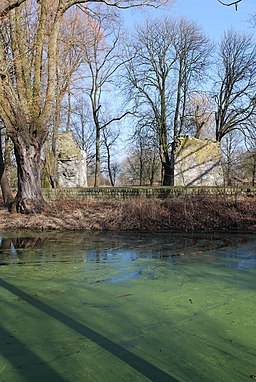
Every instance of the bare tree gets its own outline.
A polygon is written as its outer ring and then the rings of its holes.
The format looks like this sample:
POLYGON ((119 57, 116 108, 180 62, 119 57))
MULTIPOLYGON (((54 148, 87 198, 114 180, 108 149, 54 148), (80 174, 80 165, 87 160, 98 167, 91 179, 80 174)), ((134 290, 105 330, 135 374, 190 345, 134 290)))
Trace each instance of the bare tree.
POLYGON ((244 160, 242 164, 243 164, 243 168, 245 171, 247 175, 251 180, 251 183, 254 188, 256 184, 256 118, 255 114, 251 120, 251 125, 245 135, 245 146, 247 150, 245 154, 244 160))
POLYGON ((242 134, 238 131, 233 130, 228 134, 226 134, 222 141, 221 149, 222 155, 222 163, 224 176, 227 186, 231 186, 233 184, 234 180, 238 175, 237 168, 238 170, 239 155, 241 146, 241 142, 243 138, 242 134))
POLYGON ((158 141, 159 153, 164 173, 164 179, 163 184, 168 185, 171 181, 171 172, 170 174, 171 162, 169 152, 168 128, 170 127, 170 112, 167 111, 167 105, 171 103, 171 95, 168 80, 176 59, 176 55, 173 48, 174 24, 171 20, 164 19, 161 23, 160 20, 148 21, 145 26, 139 27, 133 40, 128 49, 129 56, 131 60, 127 66, 128 84, 127 82, 126 92, 129 96, 130 101, 134 101, 134 106, 140 118, 149 121, 149 127, 154 128, 158 141))
POLYGON ((71 113, 71 129, 77 143, 79 147, 87 153, 87 161, 91 162, 94 157, 94 151, 93 147, 95 146, 95 140, 94 133, 93 124, 91 120, 90 106, 86 98, 81 95, 73 102, 71 113))
POLYGON ((75 85, 77 81, 79 67, 82 61, 82 52, 80 48, 80 35, 85 33, 85 23, 77 9, 72 9, 64 14, 60 27, 60 36, 58 40, 58 63, 56 73, 55 103, 51 122, 49 125, 49 135, 44 148, 43 185, 45 188, 50 186, 54 188, 58 186, 57 171, 57 152, 58 136, 60 128, 64 123, 66 132, 70 130, 71 116, 71 103, 70 101, 72 89, 75 85), (63 105, 65 96, 68 100, 66 109, 63 105))
POLYGON ((123 162, 121 168, 120 179, 122 184, 137 185, 141 186, 146 185, 152 186, 161 179, 161 166, 156 148, 149 146, 148 143, 141 139, 134 143, 126 158, 123 162))
POLYGON ((106 91, 114 93, 114 77, 118 71, 124 64, 120 57, 118 44, 120 35, 120 28, 111 15, 107 18, 103 18, 99 17, 95 20, 89 22, 89 36, 83 44, 84 60, 89 73, 85 81, 85 92, 88 96, 90 101, 92 115, 92 119, 94 123, 95 131, 95 174, 94 187, 98 187, 100 178, 101 150, 101 133, 106 129, 114 122, 119 121, 125 117, 130 112, 124 111, 118 115, 112 116, 110 112, 110 101, 105 108, 104 96, 106 96, 106 91))
POLYGON ((256 147, 252 148, 243 153, 240 160, 241 162, 242 170, 243 174, 250 182, 253 187, 255 187, 256 183, 256 147))
POLYGON ((106 160, 105 158, 106 166, 106 171, 108 175, 110 182, 111 186, 115 187, 116 177, 119 171, 119 167, 117 161, 112 162, 112 155, 113 147, 118 139, 120 134, 120 130, 119 128, 115 129, 115 132, 112 127, 108 126, 106 128, 102 130, 103 134, 103 142, 106 154, 106 160))
POLYGON ((161 182, 161 165, 158 150, 158 139, 153 128, 149 128, 151 121, 146 119, 142 114, 141 119, 135 119, 134 121, 133 132, 128 140, 128 144, 131 148, 128 153, 126 160, 124 162, 124 167, 121 172, 123 182, 126 178, 126 184, 131 181, 131 184, 136 184, 140 186, 147 185, 152 185, 156 182, 161 182))
POLYGON ((163 185, 174 185, 174 154, 176 137, 183 131, 185 119, 185 110, 189 93, 193 89, 196 81, 197 85, 202 80, 210 50, 209 42, 203 35, 200 29, 196 24, 182 19, 178 21, 167 19, 162 21, 157 20, 148 22, 145 27, 138 28, 135 41, 130 54, 133 58, 127 67, 129 96, 134 100, 136 109, 139 114, 146 116, 151 115, 151 126, 154 126, 158 140, 159 153, 163 170, 163 185))
POLYGON ((218 62, 215 99, 217 108, 215 113, 216 129, 216 140, 220 142, 225 135, 236 129, 244 130, 247 127, 249 120, 255 112, 256 108, 256 100, 255 96, 256 86, 256 74, 255 70, 256 62, 256 45, 252 36, 239 33, 231 30, 225 33, 220 45, 219 54, 217 61, 218 62))

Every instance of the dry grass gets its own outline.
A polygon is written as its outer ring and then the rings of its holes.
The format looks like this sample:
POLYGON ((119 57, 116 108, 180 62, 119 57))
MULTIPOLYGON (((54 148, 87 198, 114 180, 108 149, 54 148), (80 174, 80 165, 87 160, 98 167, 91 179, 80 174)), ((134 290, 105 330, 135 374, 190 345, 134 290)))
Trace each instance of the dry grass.
POLYGON ((159 199, 135 199, 124 201, 83 201, 65 200, 53 202, 46 204, 42 213, 26 216, 17 214, 11 216, 2 204, 0 207, 0 230, 28 229, 37 230, 135 230, 155 231, 160 230, 185 231, 223 231, 256 232, 256 197, 231 198, 223 197, 191 197, 193 198, 159 199))

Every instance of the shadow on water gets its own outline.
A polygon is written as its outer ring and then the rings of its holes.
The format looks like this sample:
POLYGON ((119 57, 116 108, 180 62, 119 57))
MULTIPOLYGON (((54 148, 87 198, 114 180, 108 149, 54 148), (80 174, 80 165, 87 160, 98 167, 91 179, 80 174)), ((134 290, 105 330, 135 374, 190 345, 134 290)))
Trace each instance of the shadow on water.
MULTIPOLYGON (((15 286, 1 279, 0 280, 0 286, 5 289, 14 294, 42 312, 43 312, 84 336, 86 337, 127 364, 152 381, 159 382, 179 382, 178 379, 174 378, 145 360, 137 356, 99 333, 80 323, 65 314, 37 299, 29 295, 15 286)), ((53 370, 49 369, 49 379, 52 378, 52 381, 65 381, 65 379, 61 379, 53 370)), ((31 362, 36 362, 41 361, 31 352, 31 362)), ((28 375, 27 380, 32 380, 28 375)), ((5 330, 2 328, 0 333, 5 330)), ((43 365, 47 368, 49 366, 43 365)))
MULTIPOLYGON (((28 358, 31 365, 37 369, 38 380, 46 380, 49 382, 67 382, 67 380, 58 374, 57 371, 52 368, 44 361, 34 353, 28 349, 28 347, 12 334, 7 331, 2 327, 0 325, 0 335, 1 339, 7 338, 8 342, 3 346, 1 346, 1 354, 12 364, 13 368, 19 371, 27 382, 35 382, 35 375, 32 375, 30 369, 23 367, 23 362, 21 362, 19 357, 10 356, 10 352, 9 348, 13 345, 17 348, 19 352, 23 359, 28 358)), ((2 280, 0 280, 1 285, 2 287, 2 280)), ((5 282, 3 287, 6 287, 5 282)), ((4 367, 2 371, 4 371, 4 367)), ((1 381, 1 375, 0 378, 1 381)))

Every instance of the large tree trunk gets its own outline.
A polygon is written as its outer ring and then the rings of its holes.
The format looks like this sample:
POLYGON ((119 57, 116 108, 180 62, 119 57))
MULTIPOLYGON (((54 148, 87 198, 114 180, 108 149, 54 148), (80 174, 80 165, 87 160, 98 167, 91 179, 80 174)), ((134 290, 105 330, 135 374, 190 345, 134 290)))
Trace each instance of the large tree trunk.
POLYGON ((160 154, 162 167, 163 175, 162 185, 165 186, 173 186, 174 184, 174 156, 173 147, 171 152, 171 156, 169 156, 167 145, 161 145, 160 148, 160 154))
POLYGON ((163 177, 163 186, 173 186, 173 178, 174 180, 171 162, 170 161, 167 163, 163 163, 163 168, 164 172, 163 177))
POLYGON ((171 145, 170 163, 171 183, 171 184, 169 185, 174 186, 175 178, 175 174, 174 176, 175 170, 175 162, 176 146, 176 139, 175 137, 171 145))
POLYGON ((163 168, 163 186, 174 186, 174 180, 175 160, 176 140, 175 138, 171 146, 171 150, 170 157, 167 151, 165 153, 165 160, 162 164, 163 168))
POLYGON ((4 170, 0 163, 0 185, 2 193, 4 203, 7 207, 10 203, 12 203, 14 198, 13 197, 9 183, 8 179, 4 170))
POLYGON ((2 148, 1 131, 0 134, 0 185, 2 193, 4 203, 7 205, 13 201, 13 198, 11 190, 8 179, 6 175, 5 168, 5 164, 4 164, 2 148))
POLYGON ((28 214, 32 212, 41 212, 43 207, 43 200, 41 186, 40 170, 41 154, 41 147, 35 142, 29 142, 29 136, 23 138, 20 134, 13 142, 14 142, 15 155, 17 164, 18 178, 18 191, 16 197, 16 206, 17 212, 28 214))

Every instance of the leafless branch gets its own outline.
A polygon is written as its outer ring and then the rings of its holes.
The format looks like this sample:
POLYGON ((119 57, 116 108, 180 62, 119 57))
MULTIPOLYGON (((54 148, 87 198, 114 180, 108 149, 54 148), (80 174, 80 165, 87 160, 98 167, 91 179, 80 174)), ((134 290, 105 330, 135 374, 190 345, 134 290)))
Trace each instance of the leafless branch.
MULTIPOLYGON (((94 3, 103 3, 109 6, 117 8, 124 9, 135 7, 143 6, 151 6, 157 8, 160 6, 173 1, 171 0, 128 0, 93 0, 94 3)), ((27 0, 0 0, 0 17, 8 14, 8 12, 24 3, 27 0)), ((65 0, 63 7, 63 12, 69 8, 73 5, 87 4, 91 0, 65 0)))
POLYGON ((107 122, 103 125, 102 124, 101 129, 103 129, 110 125, 112 123, 116 121, 118 121, 122 120, 125 116, 130 115, 133 113, 129 111, 126 111, 125 113, 118 117, 114 118, 113 118, 107 122))
POLYGON ((238 3, 239 3, 243 0, 237 0, 232 2, 226 3, 222 2, 224 1, 218 0, 218 2, 224 6, 230 6, 235 5, 235 9, 237 10, 238 3))
MULTIPOLYGON (((125 9, 143 6, 150 6, 156 8, 166 4, 171 3, 174 1, 172 0, 122 0, 93 0, 94 3, 106 4, 108 6, 121 9, 125 9)), ((73 5, 77 5, 85 3, 91 2, 91 0, 66 0, 65 4, 64 9, 65 10, 69 8, 73 5)))

